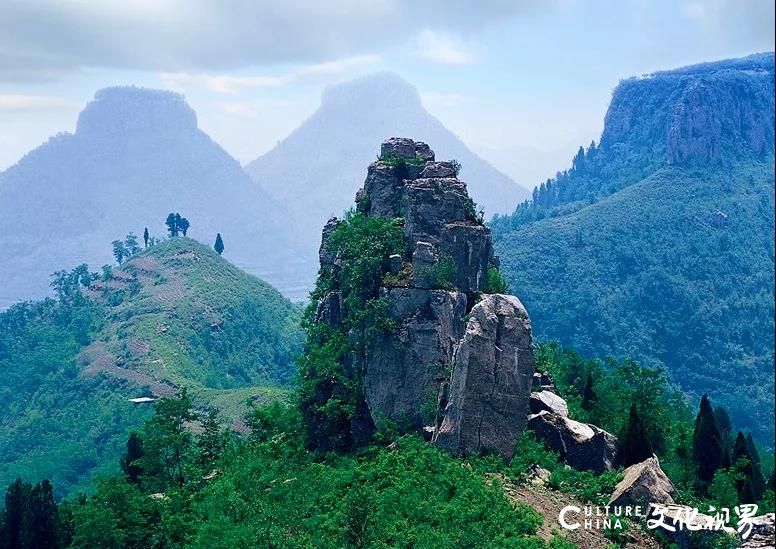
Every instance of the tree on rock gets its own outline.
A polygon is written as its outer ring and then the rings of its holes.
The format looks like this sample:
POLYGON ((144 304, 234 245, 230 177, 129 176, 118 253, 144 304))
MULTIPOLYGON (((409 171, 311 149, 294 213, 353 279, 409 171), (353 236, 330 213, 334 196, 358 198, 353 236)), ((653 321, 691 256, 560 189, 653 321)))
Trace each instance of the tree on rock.
POLYGON ((701 399, 699 412, 696 418, 693 436, 693 458, 697 466, 699 485, 700 491, 704 492, 712 480, 716 471, 721 467, 723 460, 724 448, 711 404, 706 393, 701 399))
POLYGON ((224 249, 224 245, 223 240, 220 233, 217 233, 216 239, 214 244, 214 248, 216 252, 220 255, 223 253, 224 249))
POLYGON ((635 404, 631 404, 628 420, 623 429, 620 439, 620 459, 625 467, 641 462, 653 456, 653 448, 647 435, 645 427, 636 407, 635 404))

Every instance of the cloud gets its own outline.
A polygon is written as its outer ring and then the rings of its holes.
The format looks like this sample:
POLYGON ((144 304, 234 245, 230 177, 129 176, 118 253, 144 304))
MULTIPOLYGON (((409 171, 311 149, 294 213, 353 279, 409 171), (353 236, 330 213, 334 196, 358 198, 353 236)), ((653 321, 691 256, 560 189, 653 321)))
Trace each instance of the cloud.
POLYGON ((377 64, 381 60, 379 56, 368 55, 348 58, 328 62, 303 65, 276 75, 236 75, 178 72, 164 72, 160 76, 166 87, 174 90, 181 91, 193 86, 202 87, 212 92, 226 94, 237 94, 248 89, 263 88, 276 88, 309 77, 338 74, 358 66, 377 64))
POLYGON ((683 3, 682 8, 682 13, 686 18, 695 23, 706 32, 723 36, 733 28, 744 29, 753 43, 757 43, 764 49, 772 50, 776 35, 773 23, 776 11, 772 0, 711 0, 699 1, 693 0, 683 3))
POLYGON ((44 79, 85 67, 147 70, 165 72, 217 73, 258 66, 289 63, 317 65, 321 71, 331 60, 372 54, 416 36, 426 28, 442 33, 473 33, 495 22, 548 9, 555 3, 538 0, 486 0, 475 3, 464 0, 371 0, 367 2, 360 0, 265 0, 258 2, 251 0, 13 0, 0 2, 0 80, 44 79))
POLYGON ((451 65, 464 65, 474 62, 474 55, 465 50, 461 40, 429 29, 424 29, 418 36, 415 49, 416 54, 423 59, 437 63, 451 65))
POLYGON ((51 110, 69 108, 79 105, 78 103, 64 98, 58 97, 34 95, 10 94, 0 94, 0 112, 22 112, 51 110))

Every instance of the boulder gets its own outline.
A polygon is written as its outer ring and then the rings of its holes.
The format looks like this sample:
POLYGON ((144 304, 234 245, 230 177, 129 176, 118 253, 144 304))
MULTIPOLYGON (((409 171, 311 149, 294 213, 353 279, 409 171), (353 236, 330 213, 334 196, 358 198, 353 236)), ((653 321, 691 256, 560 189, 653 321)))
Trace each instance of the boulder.
POLYGON ((609 506, 618 507, 632 505, 639 505, 646 506, 650 503, 670 504, 674 502, 675 487, 660 467, 657 457, 653 457, 625 469, 623 479, 616 487, 609 500, 609 506))
POLYGON ((568 417, 568 407, 566 401, 562 398, 554 393, 546 390, 535 392, 531 392, 529 399, 529 408, 531 414, 537 414, 543 411, 550 412, 564 417, 568 417))
POLYGON ((390 156, 408 159, 414 158, 416 153, 416 143, 410 138, 392 137, 385 141, 381 145, 381 156, 390 156))
POLYGON ((515 296, 493 294, 486 296, 472 308, 463 338, 456 350, 449 387, 449 396, 442 420, 433 438, 434 445, 456 454, 472 454, 482 452, 496 452, 508 460, 513 456, 516 444, 524 428, 534 364, 530 321, 523 306, 515 296))
POLYGON ((742 539, 740 549, 773 549, 776 544, 776 530, 775 526, 776 516, 773 512, 767 514, 751 518, 750 520, 752 527, 746 539, 742 539))
POLYGON ((551 472, 537 465, 532 465, 529 469, 526 479, 530 484, 535 485, 542 485, 546 484, 549 480, 551 476, 551 472))
POLYGON ((616 468, 617 464, 617 440, 615 436, 595 426, 578 422, 566 417, 553 413, 543 411, 528 417, 528 426, 535 434, 538 440, 543 441, 548 448, 556 452, 567 463, 574 468, 580 470, 588 470, 598 473, 616 468))

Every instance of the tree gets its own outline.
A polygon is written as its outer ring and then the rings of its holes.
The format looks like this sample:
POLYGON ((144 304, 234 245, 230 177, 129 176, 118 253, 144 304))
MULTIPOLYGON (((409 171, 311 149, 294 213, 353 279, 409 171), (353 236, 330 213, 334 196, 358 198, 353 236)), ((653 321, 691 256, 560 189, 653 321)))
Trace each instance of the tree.
POLYGON ((585 410, 591 410, 598 398, 593 388, 593 384, 594 382, 593 378, 592 373, 588 372, 585 381, 584 390, 583 388, 581 407, 585 410))
POLYGON ((35 485, 30 492, 28 531, 29 548, 55 548, 59 545, 58 518, 58 509, 53 496, 53 488, 49 480, 44 480, 40 483, 35 485))
POLYGON ((211 408, 204 420, 202 425, 203 431, 197 438, 197 446, 199 450, 199 463, 206 469, 212 467, 221 455, 226 445, 226 437, 222 428, 218 409, 211 408))
POLYGON ((147 226, 146 228, 145 226, 143 235, 144 243, 144 247, 148 248, 149 238, 149 232, 147 226))
POLYGON ((693 458, 697 466, 700 493, 705 493, 707 486, 712 481, 714 474, 722 465, 724 449, 708 395, 704 394, 701 400, 698 414, 696 418, 693 436, 693 458))
POLYGON ((180 217, 177 221, 179 230, 182 232, 183 236, 187 236, 187 230, 189 229, 190 225, 189 221, 184 217, 180 217))
POLYGON ((739 473, 735 484, 739 499, 741 503, 754 503, 758 501, 764 492, 766 486, 758 464, 750 453, 748 448, 746 439, 743 434, 739 431, 735 440, 732 457, 733 468, 739 473))
POLYGON ((646 432, 644 424, 636 408, 635 404, 631 404, 628 419, 622 431, 620 439, 620 457, 623 464, 626 467, 643 461, 653 456, 653 449, 646 432))
POLYGON ((140 485, 141 481, 141 475, 143 470, 139 463, 144 454, 143 447, 143 442, 141 436, 135 432, 131 432, 128 438, 126 446, 126 452, 120 461, 121 468, 128 482, 132 484, 140 485))
POLYGON ((0 547, 14 548, 19 547, 26 546, 27 539, 26 524, 28 516, 28 504, 31 487, 28 483, 24 483, 21 478, 17 478, 7 489, 5 496, 5 504, 4 519, 2 525, 2 532, 0 532, 0 547))
POLYGON ((137 236, 131 232, 126 235, 124 243, 127 253, 129 257, 133 256, 138 253, 140 249, 139 246, 137 236))
POLYGON ((176 214, 178 219, 180 218, 179 214, 169 213, 165 222, 166 227, 167 225, 168 232, 171 237, 175 237, 178 236, 178 232, 179 230, 177 225, 176 214))
POLYGON ((122 263, 129 255, 125 245, 123 241, 117 240, 112 241, 113 253, 114 257, 119 265, 123 264, 122 263))
POLYGON ((223 253, 224 249, 224 245, 223 240, 220 233, 217 233, 217 234, 214 246, 215 251, 220 255, 223 253))
POLYGON ((727 411, 722 406, 714 407, 714 415, 716 420, 724 450, 723 459, 721 466, 724 468, 728 468, 731 464, 730 457, 733 445, 732 424, 727 411))
POLYGON ((184 466, 189 459, 192 437, 187 425, 197 417, 192 408, 192 402, 185 388, 176 397, 164 398, 155 403, 154 416, 144 424, 144 454, 138 463, 147 476, 156 480, 162 490, 173 483, 182 488, 185 483, 184 466))

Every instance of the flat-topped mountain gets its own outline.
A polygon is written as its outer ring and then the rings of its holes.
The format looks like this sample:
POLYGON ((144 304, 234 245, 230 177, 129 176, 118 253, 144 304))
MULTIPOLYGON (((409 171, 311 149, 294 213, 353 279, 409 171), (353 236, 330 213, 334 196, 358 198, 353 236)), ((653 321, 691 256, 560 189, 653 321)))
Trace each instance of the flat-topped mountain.
POLYGON ((751 429, 765 441, 773 441, 774 211, 774 53, 687 67, 622 81, 613 94, 600 143, 578 152, 570 169, 534 189, 533 200, 520 205, 513 215, 496 219, 492 225, 495 243, 506 276, 531 312, 537 334, 544 339, 556 339, 591 356, 631 357, 647 364, 666 367, 672 380, 693 396, 714 392, 719 403, 728 408, 735 424, 751 429))
POLYGON ((226 244, 225 255, 240 266, 274 281, 284 277, 279 268, 293 270, 294 255, 284 241, 282 206, 276 203, 245 174, 238 163, 197 127, 196 115, 181 96, 171 92, 138 88, 110 88, 99 91, 79 116, 76 133, 58 134, 0 174, 0 241, 7 258, 0 264, 0 307, 44 295, 52 271, 85 263, 96 266, 111 262, 109 243, 131 231, 140 236, 147 225, 152 236, 163 236, 168 212, 180 212, 191 221, 189 235, 210 245, 220 231, 226 244))
POLYGON ((364 167, 375 159, 374 144, 394 136, 407 135, 433 144, 440 157, 458 160, 462 166, 461 179, 468 183, 471 196, 486 215, 511 211, 516 203, 528 195, 528 191, 494 168, 466 147, 463 142, 424 109, 418 91, 406 81, 392 73, 384 72, 363 77, 326 89, 319 109, 299 127, 270 151, 246 166, 247 173, 275 199, 287 205, 294 213, 290 219, 304 248, 310 284, 314 278, 316 267, 315 246, 320 228, 331 215, 339 215, 350 206, 364 167))

